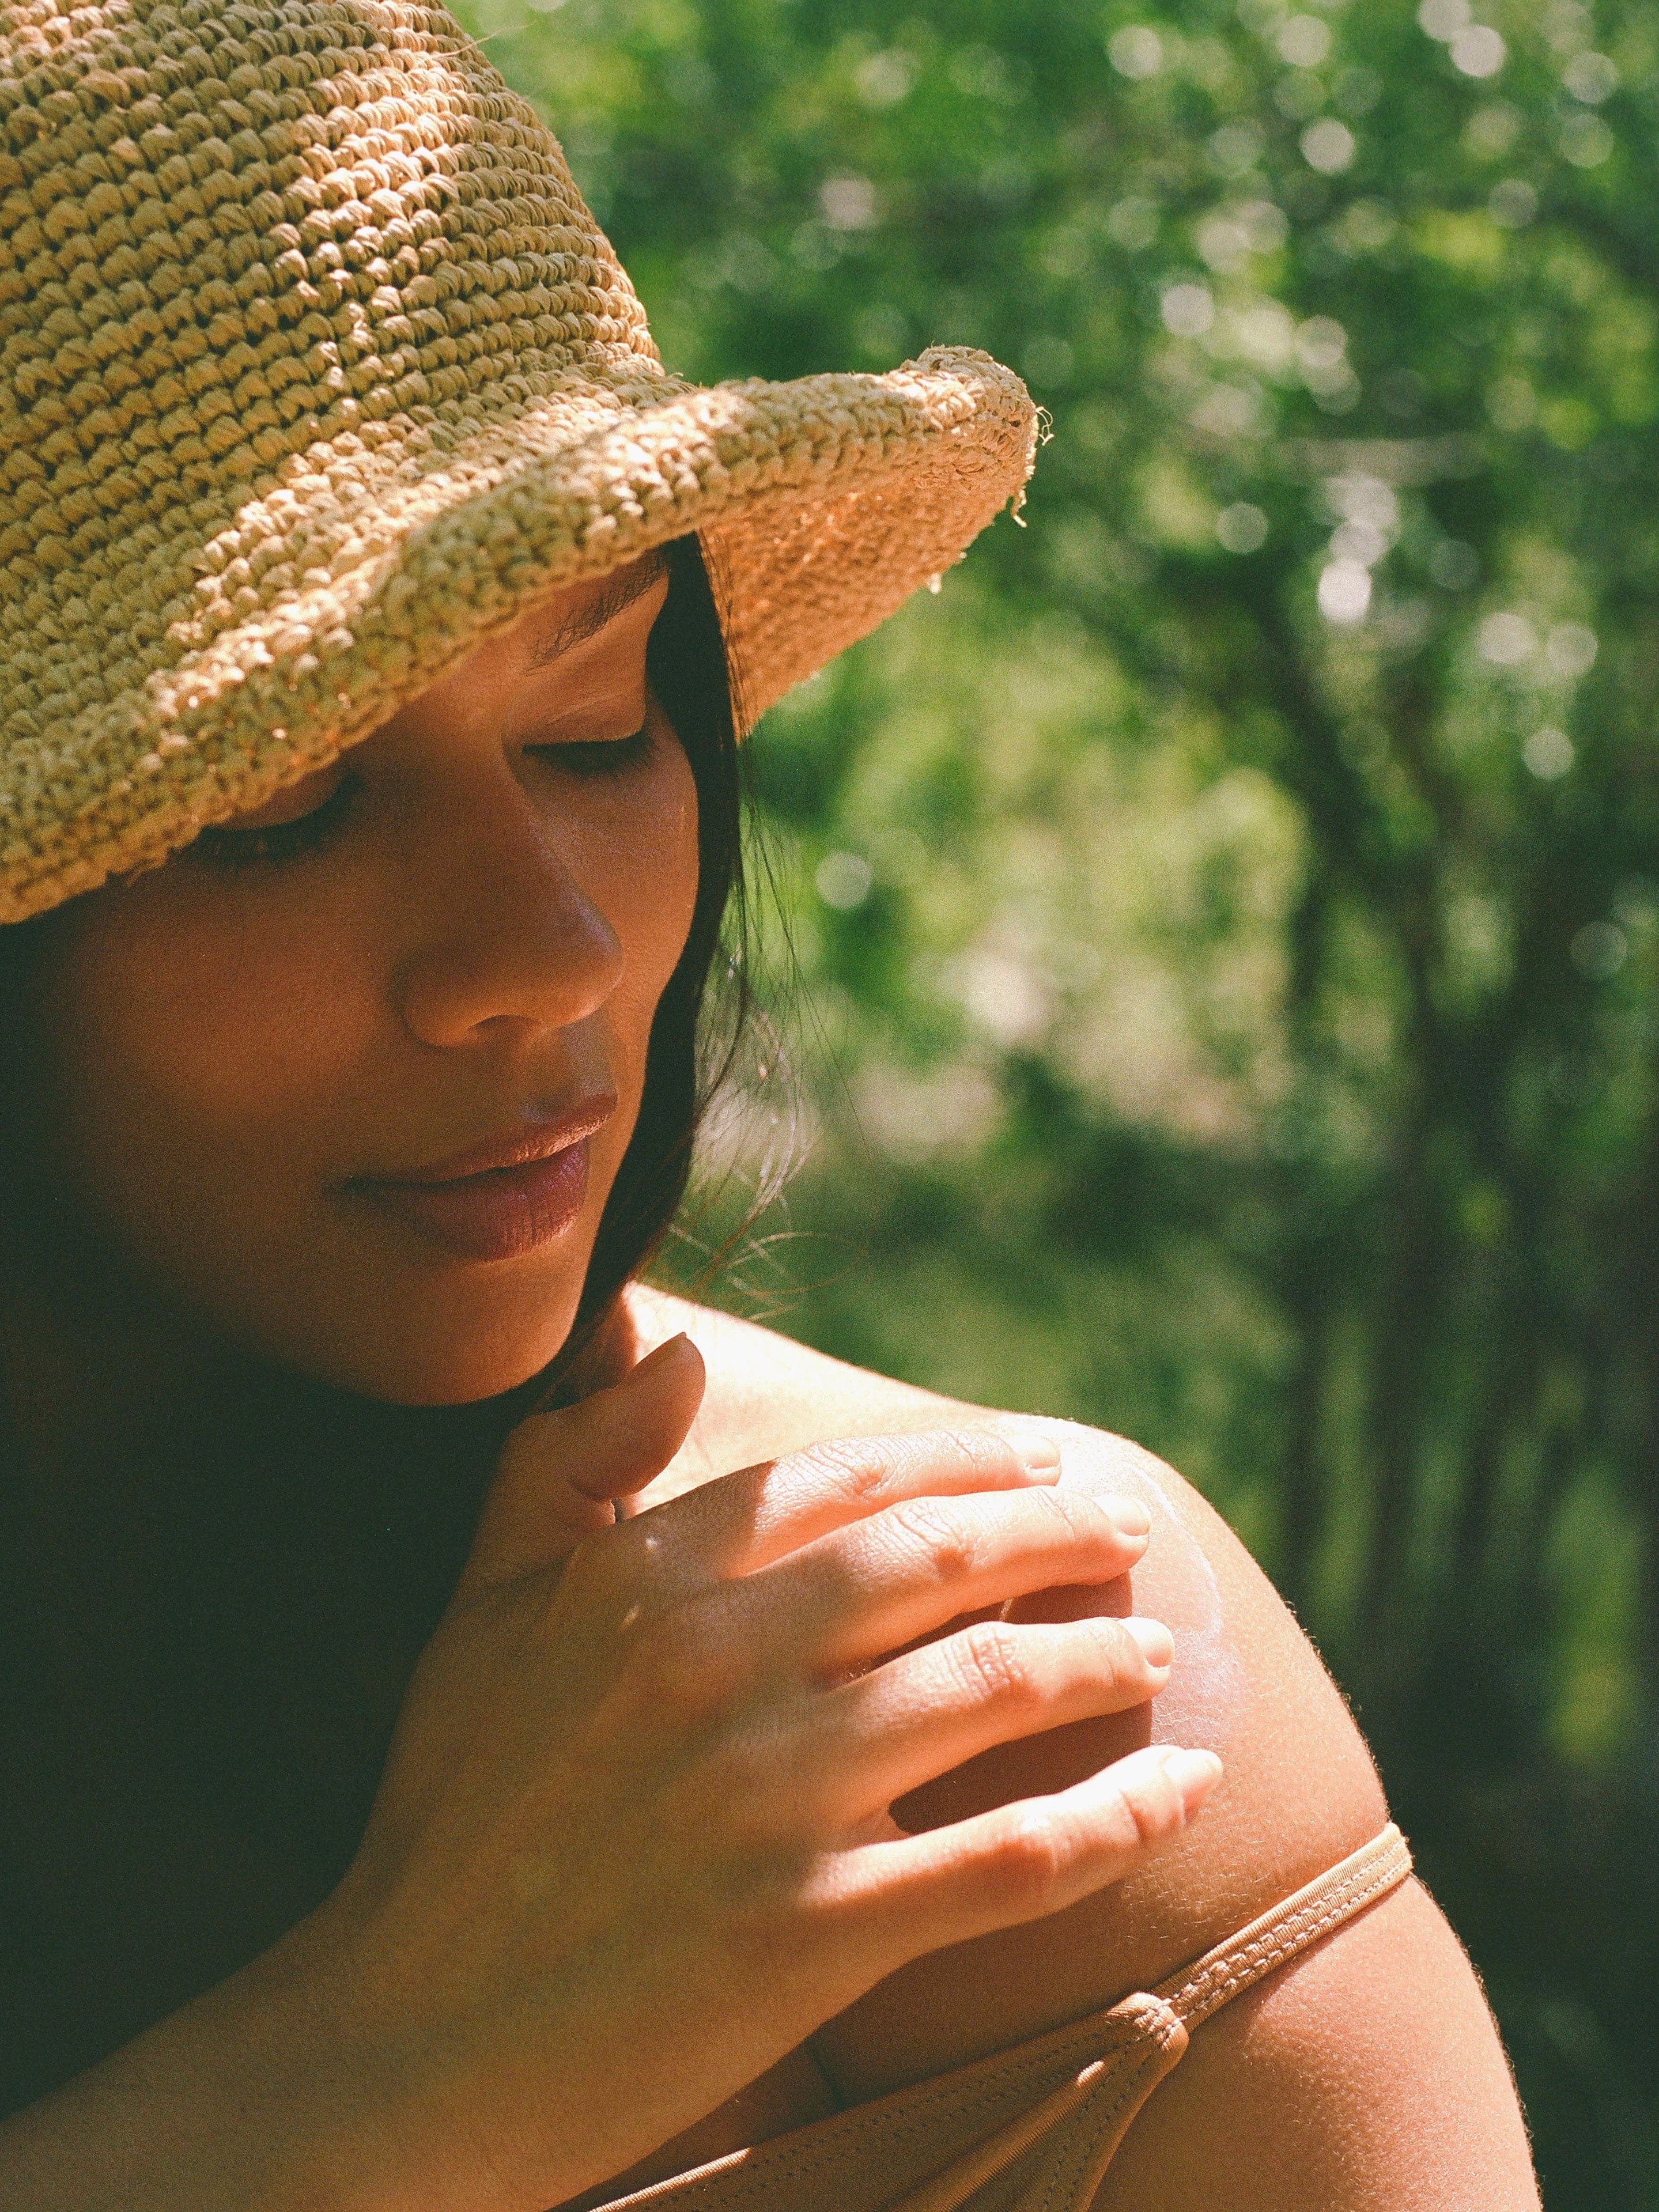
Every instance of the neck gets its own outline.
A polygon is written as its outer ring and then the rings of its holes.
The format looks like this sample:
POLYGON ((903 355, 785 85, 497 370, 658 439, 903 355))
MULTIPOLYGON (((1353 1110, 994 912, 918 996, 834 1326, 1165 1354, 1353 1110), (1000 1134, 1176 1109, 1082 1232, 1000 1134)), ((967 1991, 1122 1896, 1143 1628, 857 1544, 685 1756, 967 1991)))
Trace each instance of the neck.
MULTIPOLYGON (((180 1545, 208 1571, 220 1554, 242 1575, 281 1577, 284 1558, 309 1548, 330 1554, 340 1602, 349 1606, 357 1566, 392 1599, 387 1577, 406 1573, 412 1617, 427 1618, 457 1575, 502 1439, 524 1409, 510 1398, 448 1409, 380 1405, 283 1369, 218 1336, 163 1299, 125 1285, 113 1269, 95 1276, 71 1285, 15 1278, 0 1289, 0 1432, 9 1431, 11 1504, 54 1553, 65 1545, 64 1564, 96 1530, 112 1576, 129 1590, 152 1561, 165 1584, 180 1545)), ((251 1607, 263 1602, 258 1583, 245 1592, 251 1607)))

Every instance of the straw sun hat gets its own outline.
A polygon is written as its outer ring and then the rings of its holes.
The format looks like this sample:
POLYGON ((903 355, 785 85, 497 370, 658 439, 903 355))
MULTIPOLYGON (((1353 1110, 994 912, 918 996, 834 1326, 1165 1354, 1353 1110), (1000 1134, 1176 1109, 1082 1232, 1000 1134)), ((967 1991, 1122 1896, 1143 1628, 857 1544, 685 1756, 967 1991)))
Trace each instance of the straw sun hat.
POLYGON ((632 288, 576 191, 555 139, 442 9, 398 0, 7 0, 0 33, 0 921, 18 921, 185 844, 203 824, 255 804, 363 736, 551 586, 599 574, 682 532, 701 532, 726 630, 740 727, 956 559, 1030 474, 1035 413, 1020 380, 976 350, 939 348, 894 373, 692 387, 662 368, 632 288))

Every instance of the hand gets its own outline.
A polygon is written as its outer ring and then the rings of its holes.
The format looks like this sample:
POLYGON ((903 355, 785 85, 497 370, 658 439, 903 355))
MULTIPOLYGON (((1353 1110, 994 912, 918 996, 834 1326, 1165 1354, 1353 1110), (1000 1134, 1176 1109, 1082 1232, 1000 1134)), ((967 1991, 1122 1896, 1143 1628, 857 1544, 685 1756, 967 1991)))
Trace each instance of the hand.
POLYGON ((1165 1679, 1170 1639, 1158 1626, 1109 1620, 1018 1626, 992 1620, 903 1650, 969 1612, 1054 1585, 1109 1581, 1145 1550, 1145 1515, 1058 1488, 1054 1446, 974 1431, 836 1443, 732 1475, 610 1526, 606 1500, 640 1489, 679 1448, 702 1394, 702 1361, 677 1339, 615 1389, 527 1425, 510 1443, 455 1601, 416 1671, 362 1851, 323 1914, 356 2063, 382 2117, 376 2163, 403 2166, 374 2202, 469 2212, 538 2212, 617 2173, 725 2100, 876 1982, 919 1954, 1057 1909, 1134 1869, 1190 1818, 1220 1771, 1209 1753, 1139 1752, 1076 1788, 908 1838, 887 1813, 895 1798, 994 1742, 1145 1702, 1165 1679))

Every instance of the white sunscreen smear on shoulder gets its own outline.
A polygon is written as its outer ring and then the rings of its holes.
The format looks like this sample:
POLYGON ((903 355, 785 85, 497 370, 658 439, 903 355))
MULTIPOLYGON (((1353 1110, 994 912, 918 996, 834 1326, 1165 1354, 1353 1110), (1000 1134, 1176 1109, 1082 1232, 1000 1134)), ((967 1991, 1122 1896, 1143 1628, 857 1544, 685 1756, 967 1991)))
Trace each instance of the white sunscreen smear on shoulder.
POLYGON ((1176 1510, 1170 1492, 1154 1472, 1159 1462, 1137 1447, 1073 1423, 1020 1416, 1019 1425, 1050 1433, 1061 1450, 1061 1486, 1085 1488, 1101 1499, 1131 1496, 1145 1504, 1152 1520, 1144 1564, 1130 1574, 1134 1610, 1162 1620, 1172 1634, 1174 1650, 1169 1682, 1155 1702, 1156 1739, 1221 1752, 1242 1708, 1246 1685, 1243 1665, 1226 1631, 1220 1587, 1209 1560, 1176 1510))

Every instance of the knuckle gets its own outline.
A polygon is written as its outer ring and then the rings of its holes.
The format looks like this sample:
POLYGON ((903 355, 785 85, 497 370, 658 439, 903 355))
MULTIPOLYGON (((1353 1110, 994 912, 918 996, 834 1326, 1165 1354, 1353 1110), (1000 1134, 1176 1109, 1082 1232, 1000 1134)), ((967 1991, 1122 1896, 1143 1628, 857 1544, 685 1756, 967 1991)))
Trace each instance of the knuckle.
POLYGON ((994 1849, 991 1870, 998 1885, 1028 1899, 1043 1899, 1059 1887, 1072 1859, 1059 1824, 1048 1813, 1029 1808, 1008 1824, 994 1849))
POLYGON ((729 1621, 705 1601, 695 1601, 665 1609, 635 1629, 628 1666, 636 1687, 652 1709, 682 1720, 705 1715, 731 1697, 742 1677, 742 1662, 729 1621))
POLYGON ((1094 1668, 1110 1684, 1127 1687, 1144 1684, 1148 1665, 1144 1654, 1119 1620, 1106 1615, 1086 1624, 1092 1646, 1094 1668))
POLYGON ((977 1702, 1001 1706, 1029 1707, 1040 1702, 1040 1690, 1018 1637, 1002 1623, 976 1623, 951 1640, 953 1659, 969 1692, 977 1702))
POLYGON ((1030 1508, 1051 1524, 1051 1533, 1061 1540, 1093 1542, 1111 1533, 1111 1524, 1100 1504, 1085 1492, 1057 1489, 1040 1489, 1024 1494, 1030 1508))
POLYGON ((1164 1766, 1159 1763, 1117 1791, 1112 1822, 1118 1838, 1128 1849, 1147 1848, 1170 1834, 1181 1822, 1182 1810, 1178 1792, 1164 1766))
POLYGON ((906 1550, 920 1556, 937 1579, 951 1583, 967 1578, 977 1563, 979 1547, 971 1530, 939 1502, 927 1498, 908 1499, 890 1508, 885 1516, 888 1534, 906 1550))
POLYGON ((890 1455, 879 1438, 835 1438, 815 1443, 795 1455, 795 1464, 808 1474, 826 1479, 836 1491, 857 1501, 880 1497, 890 1480, 890 1455))
POLYGON ((791 1456, 796 1468, 829 1480, 838 1492, 860 1503, 878 1503, 909 1482, 945 1468, 996 1469, 1009 1457, 1006 1442, 990 1431, 963 1427, 876 1437, 834 1438, 817 1443, 791 1456))
POLYGON ((961 1426, 915 1432, 894 1440, 895 1450, 902 1455, 905 1470, 924 1479, 929 1475, 955 1479, 965 1471, 969 1475, 993 1474, 1002 1469, 1011 1455, 1006 1442, 992 1431, 961 1426))
POLYGON ((957 1426, 933 1433, 927 1440, 935 1455, 953 1455, 975 1468, 1000 1466, 1011 1457, 1011 1449, 1006 1439, 992 1430, 957 1426))
POLYGON ((596 1600, 618 1602, 647 1598, 660 1576, 660 1540, 655 1531, 642 1534, 634 1522, 626 1521, 599 1528, 585 1535, 571 1553, 562 1571, 565 1583, 596 1600))

